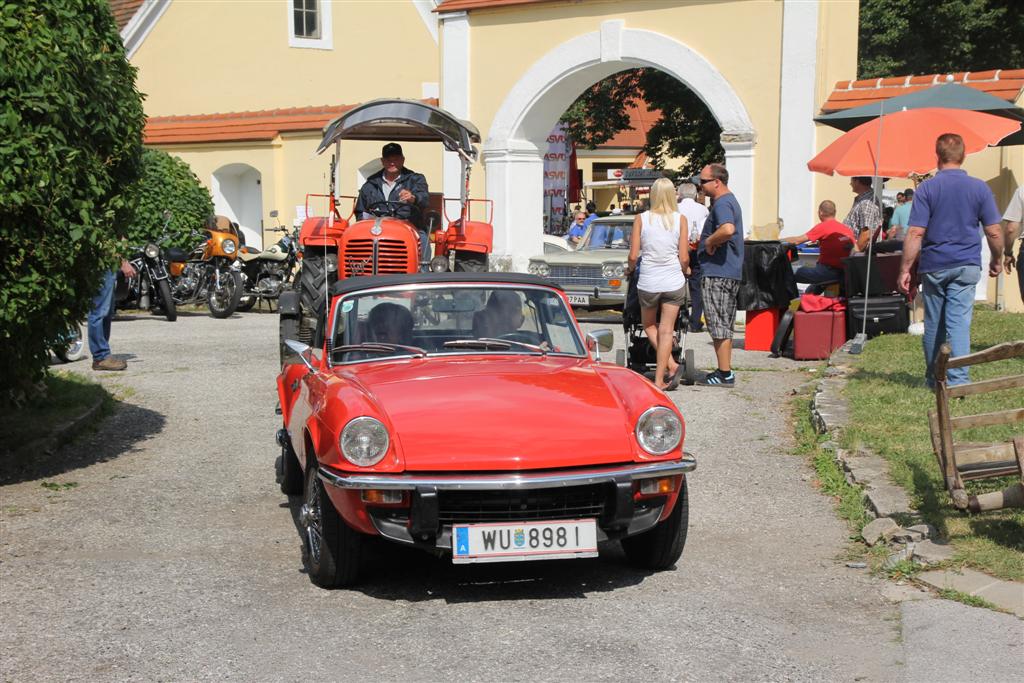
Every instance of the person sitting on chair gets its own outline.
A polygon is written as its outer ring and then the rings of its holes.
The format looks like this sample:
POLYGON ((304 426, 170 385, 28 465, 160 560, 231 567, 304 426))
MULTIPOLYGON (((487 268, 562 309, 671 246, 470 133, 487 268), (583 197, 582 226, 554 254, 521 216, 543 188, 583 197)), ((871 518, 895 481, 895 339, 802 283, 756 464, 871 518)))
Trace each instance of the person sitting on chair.
POLYGON ((849 255, 855 243, 855 237, 851 229, 835 219, 836 209, 834 202, 826 200, 819 205, 818 214, 820 222, 805 234, 783 238, 783 242, 799 245, 808 242, 818 242, 820 251, 817 263, 814 267, 802 266, 795 273, 796 283, 809 283, 808 293, 822 293, 825 284, 842 281, 844 269, 842 259, 849 255))
POLYGON ((478 338, 497 338, 518 331, 525 319, 522 310, 522 302, 518 293, 510 290, 495 290, 490 295, 484 309, 476 312, 473 317, 473 335, 478 338))
POLYGON ((391 344, 408 345, 412 343, 413 318, 409 310, 400 305, 392 303, 380 303, 372 308, 368 317, 368 329, 372 341, 391 344))
POLYGON ((381 154, 382 170, 370 176, 361 187, 355 209, 356 216, 362 219, 373 218, 373 210, 382 209, 397 217, 413 222, 420 236, 421 261, 430 261, 430 248, 423 214, 428 209, 429 196, 428 185, 424 176, 404 166, 405 159, 401 145, 392 142, 384 145, 381 154), (411 206, 395 206, 403 204, 411 206), (390 205, 382 204, 389 201, 390 205))

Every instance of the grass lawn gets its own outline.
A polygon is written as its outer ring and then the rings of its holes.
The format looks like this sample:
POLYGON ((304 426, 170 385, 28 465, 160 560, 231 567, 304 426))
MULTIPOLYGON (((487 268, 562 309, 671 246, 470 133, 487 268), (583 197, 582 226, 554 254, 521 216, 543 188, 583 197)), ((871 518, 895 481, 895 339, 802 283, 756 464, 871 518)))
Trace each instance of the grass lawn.
MULTIPOLYGON (((924 386, 924 361, 920 336, 890 335, 871 339, 856 363, 856 371, 850 375, 846 393, 851 409, 851 426, 844 430, 841 445, 849 449, 863 445, 889 461, 892 479, 907 490, 916 509, 955 547, 958 561, 1004 579, 1024 580, 1024 509, 1003 510, 970 515, 957 511, 949 500, 930 441, 927 412, 935 406, 934 394, 924 386)), ((1024 338, 1024 314, 999 313, 980 305, 975 310, 972 331, 972 352, 1003 342, 1024 338)), ((1015 389, 989 393, 951 402, 952 416, 980 413, 1024 406, 1024 389, 1015 389)), ((956 441, 985 441, 1008 440, 1022 429, 1019 424, 955 432, 956 441)), ((971 370, 972 381, 1024 372, 1024 358, 979 365, 971 370)), ((1015 481, 1010 477, 966 483, 969 494, 1003 489, 1015 481)))
POLYGON ((101 410, 109 411, 115 400, 102 385, 76 373, 58 370, 50 373, 45 379, 46 393, 20 409, 0 415, 0 443, 5 444, 5 449, 16 450, 34 440, 47 435, 56 427, 77 417, 99 400, 105 403, 101 410))

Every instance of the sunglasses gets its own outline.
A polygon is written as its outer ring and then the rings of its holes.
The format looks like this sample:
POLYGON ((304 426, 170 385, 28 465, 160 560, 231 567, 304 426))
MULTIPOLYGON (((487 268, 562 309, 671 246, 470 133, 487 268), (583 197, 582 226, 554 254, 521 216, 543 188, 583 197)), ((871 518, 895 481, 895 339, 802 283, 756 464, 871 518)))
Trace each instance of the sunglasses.
POLYGON ((716 178, 700 178, 698 179, 701 185, 717 180, 716 178))

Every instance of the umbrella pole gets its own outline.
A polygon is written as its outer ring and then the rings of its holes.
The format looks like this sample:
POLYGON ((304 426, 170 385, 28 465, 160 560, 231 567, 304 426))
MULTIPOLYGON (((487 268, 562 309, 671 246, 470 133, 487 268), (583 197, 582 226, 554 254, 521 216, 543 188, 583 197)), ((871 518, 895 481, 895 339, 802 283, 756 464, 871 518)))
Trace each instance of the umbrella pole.
MULTIPOLYGON (((869 242, 866 256, 867 260, 866 269, 862 329, 860 333, 856 334, 850 348, 850 354, 860 354, 867 340, 866 329, 868 316, 870 280, 874 239, 875 235, 872 232, 869 236, 869 242)), ((880 180, 878 171, 881 148, 881 137, 884 113, 884 100, 879 106, 879 120, 876 150, 874 157, 874 170, 872 183, 874 200, 879 210, 880 217, 884 216, 882 209, 880 180)))

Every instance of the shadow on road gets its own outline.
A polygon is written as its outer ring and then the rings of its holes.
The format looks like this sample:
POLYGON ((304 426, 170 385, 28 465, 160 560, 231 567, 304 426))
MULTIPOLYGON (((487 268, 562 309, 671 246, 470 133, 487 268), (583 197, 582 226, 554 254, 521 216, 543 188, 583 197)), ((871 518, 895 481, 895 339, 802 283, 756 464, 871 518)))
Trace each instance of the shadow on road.
MULTIPOLYGON (((438 557, 418 549, 405 547, 377 538, 371 538, 366 546, 366 563, 361 581, 349 589, 373 598, 390 601, 404 600, 411 602, 442 600, 450 604, 515 600, 536 600, 586 598, 588 593, 605 592, 639 584, 654 572, 638 570, 627 563, 625 556, 617 542, 604 543, 599 546, 600 557, 591 559, 454 565, 449 556, 438 557)), ((300 547, 304 548, 304 530, 299 521, 302 496, 289 496, 288 503, 281 505, 289 509, 299 539, 300 547)))
POLYGON ((99 428, 89 433, 90 427, 69 442, 59 445, 51 451, 29 450, 24 449, 4 454, 0 474, 0 485, 11 484, 56 476, 72 470, 122 457, 135 451, 135 444, 147 439, 163 430, 166 420, 162 414, 132 404, 117 402, 109 417, 98 416, 95 421, 99 428))

